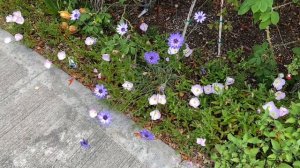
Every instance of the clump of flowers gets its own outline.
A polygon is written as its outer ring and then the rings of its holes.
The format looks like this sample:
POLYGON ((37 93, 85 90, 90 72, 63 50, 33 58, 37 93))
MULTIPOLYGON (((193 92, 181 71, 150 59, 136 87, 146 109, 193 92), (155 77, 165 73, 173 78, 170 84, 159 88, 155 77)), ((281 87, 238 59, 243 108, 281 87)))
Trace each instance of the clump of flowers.
POLYGON ((78 9, 74 9, 76 10, 73 10, 71 16, 71 20, 78 20, 80 18, 80 14, 81 14, 79 10, 78 9))
POLYGON ((155 94, 151 96, 148 100, 149 100, 149 104, 151 105, 164 104, 162 105, 166 104, 166 96, 164 95, 159 94, 155 94))
POLYGON ((285 98, 286 96, 286 94, 285 93, 281 91, 277 91, 275 94, 275 99, 277 100, 281 100, 285 98))
POLYGON ((206 18, 206 14, 202 11, 198 11, 200 12, 196 12, 194 16, 195 21, 198 23, 203 23, 204 22, 206 18))
POLYGON ((147 140, 155 140, 155 136, 149 131, 146 129, 142 129, 144 130, 139 131, 139 134, 142 139, 147 140))
POLYGON ((262 106, 264 110, 267 110, 268 111, 270 116, 274 119, 277 119, 286 115, 289 113, 289 110, 283 107, 281 107, 278 109, 274 103, 275 102, 271 101, 269 102, 268 102, 262 106))
POLYGON ((97 116, 98 119, 102 125, 109 125, 111 123, 112 119, 112 118, 111 114, 107 111, 102 111, 104 112, 100 112, 97 116))
POLYGON ((14 22, 18 24, 23 24, 24 23, 24 19, 20 11, 14 11, 12 15, 8 15, 6 18, 6 22, 10 23, 8 22, 14 22))
POLYGON ((64 60, 66 58, 66 54, 65 51, 62 51, 58 52, 57 56, 59 60, 64 60))
POLYGON ((106 97, 108 94, 107 89, 103 86, 105 85, 96 85, 95 90, 94 88, 94 93, 96 96, 97 97, 100 99, 102 99, 106 98, 106 97))
POLYGON ((172 33, 168 39, 168 46, 171 48, 180 49, 184 43, 184 37, 179 33, 173 33, 173 35, 172 33))
POLYGON ((150 51, 152 52, 147 52, 144 54, 144 58, 148 64, 158 64, 158 63, 160 59, 159 54, 156 52, 150 51))
POLYGON ((123 35, 127 33, 128 29, 128 25, 125 23, 120 23, 117 27, 117 33, 121 35, 123 35))

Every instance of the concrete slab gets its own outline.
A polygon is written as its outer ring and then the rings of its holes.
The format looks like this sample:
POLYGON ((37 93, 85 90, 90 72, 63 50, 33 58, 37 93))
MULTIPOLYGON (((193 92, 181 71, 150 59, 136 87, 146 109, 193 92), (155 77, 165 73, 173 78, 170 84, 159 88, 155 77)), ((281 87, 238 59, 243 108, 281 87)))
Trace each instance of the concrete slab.
POLYGON ((1 167, 79 167, 93 167, 108 168, 131 167, 135 168, 144 167, 158 168, 187 167, 181 161, 180 157, 175 151, 159 140, 151 141, 144 141, 135 137, 133 133, 141 129, 136 126, 130 119, 120 113, 112 111, 113 121, 109 127, 100 127, 96 120, 92 119, 88 116, 88 110, 92 107, 100 110, 108 108, 99 102, 88 89, 76 81, 70 86, 68 86, 68 80, 70 77, 62 71, 54 67, 48 70, 43 65, 45 59, 31 50, 17 43, 4 44, 4 37, 13 37, 7 32, 0 30, 0 144, 0 163, 1 167), (81 149, 79 143, 82 138, 87 138, 92 147, 88 150, 81 149))

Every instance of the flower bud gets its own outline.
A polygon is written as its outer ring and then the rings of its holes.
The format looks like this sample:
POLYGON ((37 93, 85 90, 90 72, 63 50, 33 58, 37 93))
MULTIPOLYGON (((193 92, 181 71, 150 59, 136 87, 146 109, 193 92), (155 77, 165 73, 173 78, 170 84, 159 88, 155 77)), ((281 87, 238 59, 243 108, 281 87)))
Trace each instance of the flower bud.
POLYGON ((73 34, 77 32, 77 27, 72 25, 70 26, 69 27, 69 31, 72 35, 73 34))
POLYGON ((67 30, 69 27, 67 22, 63 22, 60 24, 60 28, 63 30, 67 30))
POLYGON ((61 18, 69 20, 71 18, 71 14, 67 11, 60 11, 59 14, 60 12, 60 16, 61 18))
POLYGON ((81 14, 86 13, 86 11, 87 13, 86 8, 80 8, 79 10, 81 14))

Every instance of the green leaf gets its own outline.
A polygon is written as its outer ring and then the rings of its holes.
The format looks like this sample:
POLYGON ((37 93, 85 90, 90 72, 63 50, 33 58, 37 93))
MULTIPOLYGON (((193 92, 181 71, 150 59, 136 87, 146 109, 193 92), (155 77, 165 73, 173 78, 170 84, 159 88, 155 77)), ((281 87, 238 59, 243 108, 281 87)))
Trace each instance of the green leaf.
POLYGON ((255 137, 248 139, 248 141, 246 142, 254 144, 261 143, 261 139, 260 141, 257 137, 255 137))
POLYGON ((276 141, 272 139, 271 141, 273 149, 278 150, 280 150, 280 144, 276 141))
POLYGON ((80 20, 82 22, 86 21, 86 20, 90 19, 91 16, 89 14, 85 13, 86 14, 81 14, 80 17, 79 21, 80 20))
POLYGON ((293 117, 288 118, 285 122, 286 123, 295 123, 296 121, 297 120, 293 117))
POLYGON ((268 6, 268 2, 267 2, 264 0, 262 2, 261 0, 261 5, 260 10, 261 12, 265 12, 267 10, 268 6))
POLYGON ((280 16, 279 18, 279 13, 275 11, 274 10, 271 14, 271 23, 275 25, 279 22, 280 16))
POLYGON ((246 4, 247 1, 245 1, 240 7, 239 12, 238 10, 238 15, 243 15, 249 11, 250 10, 250 6, 247 2, 246 4))
POLYGON ((300 56, 300 47, 296 47, 292 49, 293 53, 300 56))
POLYGON ((262 13, 259 19, 262 21, 260 22, 264 22, 270 19, 271 16, 270 13, 262 13))
POLYGON ((48 10, 49 13, 52 14, 57 14, 59 9, 58 8, 58 7, 54 0, 46 0, 44 1, 46 6, 47 6, 48 10))
POLYGON ((300 168, 300 161, 295 161, 293 164, 294 167, 296 168, 300 168))
POLYGON ((268 20, 264 22, 260 22, 259 27, 261 29, 265 29, 272 23, 270 22, 272 21, 268 20))
POLYGON ((292 167, 285 163, 281 163, 278 167, 279 168, 292 168, 292 167))
POLYGON ((263 146, 263 148, 262 148, 264 153, 266 153, 269 148, 269 146, 263 146))
POLYGON ((251 9, 253 13, 255 13, 259 11, 261 6, 261 1, 257 1, 252 7, 251 5, 251 9))
POLYGON ((239 159, 237 158, 232 158, 231 161, 238 163, 239 163, 239 159))
POLYGON ((274 154, 272 154, 268 156, 268 160, 275 160, 276 159, 276 155, 274 154))

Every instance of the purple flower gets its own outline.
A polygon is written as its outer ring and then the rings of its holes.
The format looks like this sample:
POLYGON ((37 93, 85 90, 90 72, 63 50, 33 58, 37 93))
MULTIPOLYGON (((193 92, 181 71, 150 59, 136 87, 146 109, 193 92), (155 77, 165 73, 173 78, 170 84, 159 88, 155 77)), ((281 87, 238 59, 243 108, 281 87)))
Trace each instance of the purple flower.
POLYGON ((280 107, 279 112, 279 116, 282 117, 288 114, 289 114, 289 110, 283 107, 280 107))
POLYGON ((286 94, 285 93, 281 91, 277 91, 275 94, 275 99, 277 100, 281 100, 285 98, 286 96, 286 94))
POLYGON ((206 14, 202 11, 198 11, 200 12, 196 12, 194 16, 194 19, 197 20, 195 21, 199 23, 203 23, 203 22, 206 18, 206 14))
POLYGON ((86 150, 90 148, 90 144, 89 144, 87 139, 82 139, 84 140, 80 141, 80 144, 82 148, 86 150))
POLYGON ((120 23, 117 27, 117 33, 121 35, 124 35, 128 30, 128 25, 125 23, 120 23))
POLYGON ((151 132, 146 129, 142 129, 144 130, 139 131, 139 133, 142 139, 147 140, 154 140, 155 138, 155 137, 151 132))
POLYGON ((152 52, 146 52, 144 55, 144 57, 147 63, 150 64, 158 64, 158 63, 160 59, 159 54, 155 52, 151 51, 152 52))
POLYGON ((108 94, 107 89, 103 86, 105 85, 96 85, 95 89, 94 90, 94 94, 100 99, 104 99, 108 94))
POLYGON ((80 17, 80 11, 78 9, 74 9, 76 10, 73 10, 71 16, 71 20, 78 20, 80 17))
POLYGON ((272 85, 277 89, 275 90, 281 90, 286 83, 287 82, 283 79, 279 77, 277 77, 274 81, 272 85))
POLYGON ((214 93, 214 91, 212 85, 207 85, 203 87, 204 93, 206 94, 210 94, 214 93))
POLYGON ((184 43, 184 39, 182 35, 179 33, 173 33, 175 34, 171 34, 168 40, 168 43, 169 47, 173 48, 177 48, 177 49, 181 48, 184 43))
POLYGON ((97 117, 102 125, 109 125, 111 123, 112 119, 112 118, 111 114, 107 111, 102 111, 104 112, 100 112, 97 116, 97 117))
POLYGON ((280 116, 280 111, 276 106, 273 101, 269 102, 268 102, 262 106, 263 108, 263 109, 268 111, 270 116, 274 119, 278 119, 280 116))

